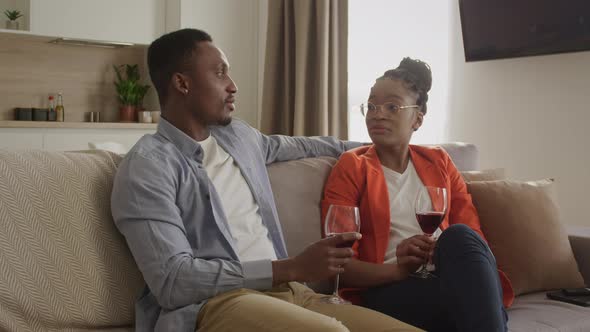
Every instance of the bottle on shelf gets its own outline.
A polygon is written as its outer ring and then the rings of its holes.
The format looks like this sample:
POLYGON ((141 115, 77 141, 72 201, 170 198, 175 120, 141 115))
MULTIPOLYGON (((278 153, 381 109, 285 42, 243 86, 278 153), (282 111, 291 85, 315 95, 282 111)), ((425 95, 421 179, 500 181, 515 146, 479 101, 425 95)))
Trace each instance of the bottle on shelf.
POLYGON ((49 103, 48 116, 48 121, 56 121, 57 117, 56 115, 55 104, 54 96, 53 95, 49 95, 48 99, 49 103))
POLYGON ((57 102, 57 104, 55 108, 56 114, 56 121, 60 122, 64 122, 65 120, 65 112, 63 104, 63 98, 61 93, 58 93, 57 102))

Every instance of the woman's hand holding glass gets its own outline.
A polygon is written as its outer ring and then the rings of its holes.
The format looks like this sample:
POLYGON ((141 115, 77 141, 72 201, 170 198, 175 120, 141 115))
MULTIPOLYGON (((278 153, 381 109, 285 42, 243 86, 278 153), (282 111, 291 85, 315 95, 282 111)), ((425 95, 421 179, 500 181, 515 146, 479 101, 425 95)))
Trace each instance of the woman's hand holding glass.
POLYGON ((402 271, 408 274, 415 272, 420 266, 429 262, 433 253, 436 241, 432 238, 425 235, 415 235, 402 241, 397 247, 396 251, 397 263, 402 271))

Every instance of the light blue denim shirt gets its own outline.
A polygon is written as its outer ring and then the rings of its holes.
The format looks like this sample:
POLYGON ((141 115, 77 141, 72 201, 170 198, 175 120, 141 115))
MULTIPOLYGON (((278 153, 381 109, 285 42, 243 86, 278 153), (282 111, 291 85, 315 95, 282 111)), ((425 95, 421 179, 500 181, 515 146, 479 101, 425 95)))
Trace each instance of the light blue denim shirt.
MULTIPOLYGON (((202 164, 203 152, 197 142, 162 118, 156 134, 143 136, 126 156, 119 167, 115 178, 111 200, 112 214, 117 227, 124 236, 147 285, 136 304, 136 331, 194 331, 199 310, 209 298, 230 290, 241 288, 266 290, 272 287, 272 266, 270 260, 240 262, 220 199, 202 164)), ((266 167, 269 163, 318 156, 338 156, 346 150, 359 146, 359 143, 343 142, 330 137, 292 137, 276 135, 266 136, 239 119, 234 119, 229 126, 211 127, 211 132, 220 146, 232 156, 247 182, 259 207, 259 211, 279 259, 288 257, 266 167)))

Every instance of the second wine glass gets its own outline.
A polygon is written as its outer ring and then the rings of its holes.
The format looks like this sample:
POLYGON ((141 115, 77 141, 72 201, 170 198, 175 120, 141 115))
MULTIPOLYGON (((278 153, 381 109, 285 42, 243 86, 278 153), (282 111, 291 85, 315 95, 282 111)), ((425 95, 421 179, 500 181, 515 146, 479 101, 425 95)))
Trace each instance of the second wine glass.
MULTIPOLYGON (((426 186, 418 191, 415 201, 415 213, 417 221, 425 236, 431 237, 439 227, 443 220, 444 220, 447 208, 447 195, 446 188, 426 186)), ((412 276, 420 278, 430 278, 436 276, 427 270, 427 263, 424 263, 419 270, 412 274, 412 276)))
MULTIPOLYGON (((326 217, 324 228, 325 237, 334 236, 338 234, 357 232, 360 232, 360 219, 358 207, 354 206, 330 205, 326 217)), ((339 283, 339 273, 335 278, 334 293, 330 296, 324 299, 325 302, 335 304, 350 304, 350 302, 343 299, 338 295, 339 283)), ((342 245, 339 247, 352 247, 355 241, 353 240, 342 245)))

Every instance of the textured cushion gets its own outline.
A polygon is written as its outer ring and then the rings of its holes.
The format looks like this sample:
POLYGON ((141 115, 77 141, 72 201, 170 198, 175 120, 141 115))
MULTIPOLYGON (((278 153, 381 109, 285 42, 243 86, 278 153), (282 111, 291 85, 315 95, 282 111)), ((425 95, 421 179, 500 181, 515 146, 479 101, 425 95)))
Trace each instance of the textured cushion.
POLYGON ((90 153, 46 152, 15 152, 0 151, 0 300, 0 330, 19 331, 75 330, 98 330, 102 328, 129 327, 133 324, 135 298, 143 283, 141 276, 127 248, 124 240, 115 227, 110 213, 110 196, 114 173, 120 157, 104 151, 90 153))
MULTIPOLYGON (((289 255, 293 256, 299 253, 308 245, 321 239, 321 229, 320 222, 321 216, 320 203, 323 193, 323 188, 332 167, 336 162, 336 158, 322 157, 320 158, 310 158, 272 164, 268 168, 271 184, 289 255)), ((331 293, 331 283, 327 281, 307 282, 308 286, 317 292, 324 293, 331 293)))
POLYGON ((518 296, 512 307, 507 311, 509 316, 508 327, 510 332, 586 332, 590 331, 590 307, 584 307, 552 300, 546 298, 545 292, 518 296))
POLYGON ((559 212, 554 191, 554 183, 550 179, 532 182, 500 181, 468 182, 468 187, 481 220, 482 229, 488 240, 491 248, 496 257, 499 268, 506 272, 512 283, 516 295, 549 289, 583 287, 583 281, 574 258, 567 234, 559 219, 559 212))
POLYGON ((506 179, 505 172, 504 168, 497 168, 495 169, 490 169, 478 171, 468 171, 460 172, 465 182, 474 181, 487 181, 502 180, 506 179))
POLYGON ((289 255, 295 255, 301 252, 305 247, 321 238, 320 220, 321 216, 320 203, 323 193, 323 187, 332 167, 336 162, 336 158, 322 157, 320 158, 310 158, 273 164, 268 167, 272 188, 288 250, 289 255))

